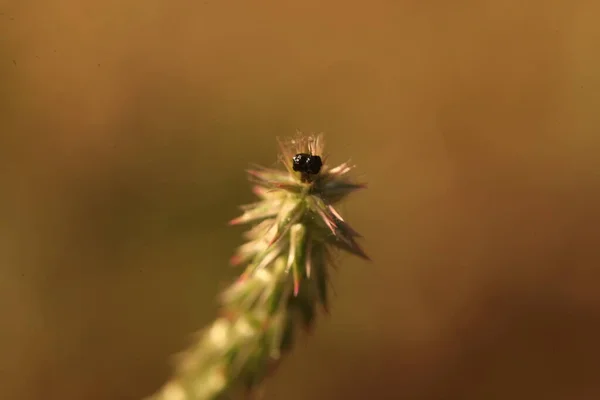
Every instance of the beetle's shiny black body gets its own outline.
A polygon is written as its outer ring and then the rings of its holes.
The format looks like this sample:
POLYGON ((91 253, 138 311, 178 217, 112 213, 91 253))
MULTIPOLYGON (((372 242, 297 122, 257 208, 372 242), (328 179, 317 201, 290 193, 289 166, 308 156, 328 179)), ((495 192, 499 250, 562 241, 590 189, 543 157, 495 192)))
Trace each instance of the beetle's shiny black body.
POLYGON ((293 164, 293 170, 296 171, 311 175, 315 175, 319 173, 323 165, 320 156, 303 153, 298 153, 292 158, 293 164))

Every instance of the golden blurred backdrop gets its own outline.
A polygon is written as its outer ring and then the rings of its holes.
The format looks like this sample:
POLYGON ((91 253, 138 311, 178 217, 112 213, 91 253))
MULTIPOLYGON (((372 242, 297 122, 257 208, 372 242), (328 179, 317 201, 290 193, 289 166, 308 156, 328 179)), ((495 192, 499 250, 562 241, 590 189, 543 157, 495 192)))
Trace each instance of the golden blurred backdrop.
POLYGON ((1 0, 0 5, 0 309, 0 398, 4 400, 136 400, 156 390, 171 372, 170 355, 185 348, 193 333, 215 317, 217 293, 239 272, 226 263, 241 239, 242 230, 225 226, 240 204, 253 200, 244 170, 252 162, 270 165, 276 163, 276 136, 294 135, 295 130, 325 132, 332 161, 353 160, 370 188, 352 197, 341 210, 364 236, 363 244, 375 261, 369 264, 343 255, 333 279, 336 293, 330 317, 322 318, 314 335, 301 340, 266 389, 264 399, 547 399, 588 400, 600 398, 600 158, 600 51, 600 3, 580 0, 382 0, 364 1, 170 0, 1 0))

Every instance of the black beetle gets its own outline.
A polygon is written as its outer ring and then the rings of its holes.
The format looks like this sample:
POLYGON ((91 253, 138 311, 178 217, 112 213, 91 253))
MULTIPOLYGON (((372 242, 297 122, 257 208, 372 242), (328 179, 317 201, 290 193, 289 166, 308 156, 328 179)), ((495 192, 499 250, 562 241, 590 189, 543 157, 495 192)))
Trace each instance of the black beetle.
POLYGON ((313 155, 306 153, 298 153, 292 158, 293 164, 293 170, 299 172, 310 175, 315 175, 319 173, 322 167, 322 162, 321 157, 317 155, 313 155))

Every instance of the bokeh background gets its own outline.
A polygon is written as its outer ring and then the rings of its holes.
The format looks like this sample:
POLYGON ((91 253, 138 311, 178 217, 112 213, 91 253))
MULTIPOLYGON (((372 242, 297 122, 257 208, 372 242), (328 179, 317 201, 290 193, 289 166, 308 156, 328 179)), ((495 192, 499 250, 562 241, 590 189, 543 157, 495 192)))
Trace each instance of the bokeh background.
POLYGON ((170 356, 186 347, 195 331, 215 317, 217 294, 239 271, 227 266, 228 259, 241 240, 242 229, 226 227, 239 205, 252 200, 244 169, 251 163, 276 164, 276 137, 304 132, 325 132, 331 161, 351 159, 358 165, 357 176, 369 182, 369 189, 354 196, 341 209, 365 238, 363 244, 375 261, 369 264, 343 255, 333 278, 336 292, 330 317, 321 319, 315 334, 302 340, 268 385, 263 399, 548 399, 587 400, 600 398, 600 112, 600 3, 580 0, 395 0, 351 1, 183 0, 1 0, 0 13, 0 398, 7 400, 136 400, 156 390, 171 372, 170 356))

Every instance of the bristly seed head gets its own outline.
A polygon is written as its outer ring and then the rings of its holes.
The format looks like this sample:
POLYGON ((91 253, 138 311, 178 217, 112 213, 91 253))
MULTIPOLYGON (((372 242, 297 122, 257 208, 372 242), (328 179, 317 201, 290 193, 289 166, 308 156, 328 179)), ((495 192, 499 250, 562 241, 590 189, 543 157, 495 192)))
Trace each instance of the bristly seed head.
POLYGON ((294 165, 298 154, 308 154, 325 158, 323 135, 301 136, 285 141, 279 140, 281 152, 280 159, 286 171, 264 168, 248 172, 255 183, 254 191, 260 198, 259 202, 244 206, 242 215, 230 222, 233 224, 256 223, 247 236, 252 240, 240 248, 234 257, 238 265, 241 260, 250 261, 265 258, 264 253, 274 251, 271 246, 285 235, 293 224, 300 223, 308 227, 308 231, 313 232, 314 239, 321 238, 324 242, 348 251, 365 259, 369 259, 355 240, 359 234, 347 224, 333 206, 344 199, 351 193, 367 186, 353 181, 347 176, 352 169, 347 163, 331 168, 325 162, 316 174, 297 171, 294 165), (270 239, 265 243, 265 236, 270 239), (306 175, 311 175, 309 180, 306 175))
POLYGON ((313 328, 318 308, 328 311, 329 268, 331 264, 331 254, 334 249, 341 249, 368 260, 368 257, 356 241, 360 236, 341 216, 333 206, 352 193, 367 186, 351 181, 349 174, 353 167, 346 163, 334 167, 328 166, 322 135, 300 136, 279 143, 284 170, 258 167, 248 172, 254 184, 253 191, 258 198, 256 202, 242 207, 243 214, 229 222, 233 225, 251 223, 252 227, 243 235, 248 241, 238 248, 231 260, 232 264, 245 266, 242 277, 232 284, 220 297, 224 317, 217 320, 193 349, 183 356, 180 372, 174 381, 182 384, 167 386, 168 390, 153 399, 179 398, 183 400, 198 400, 219 399, 240 389, 253 389, 272 372, 272 368, 292 346, 295 330, 298 325, 309 331, 313 328))

